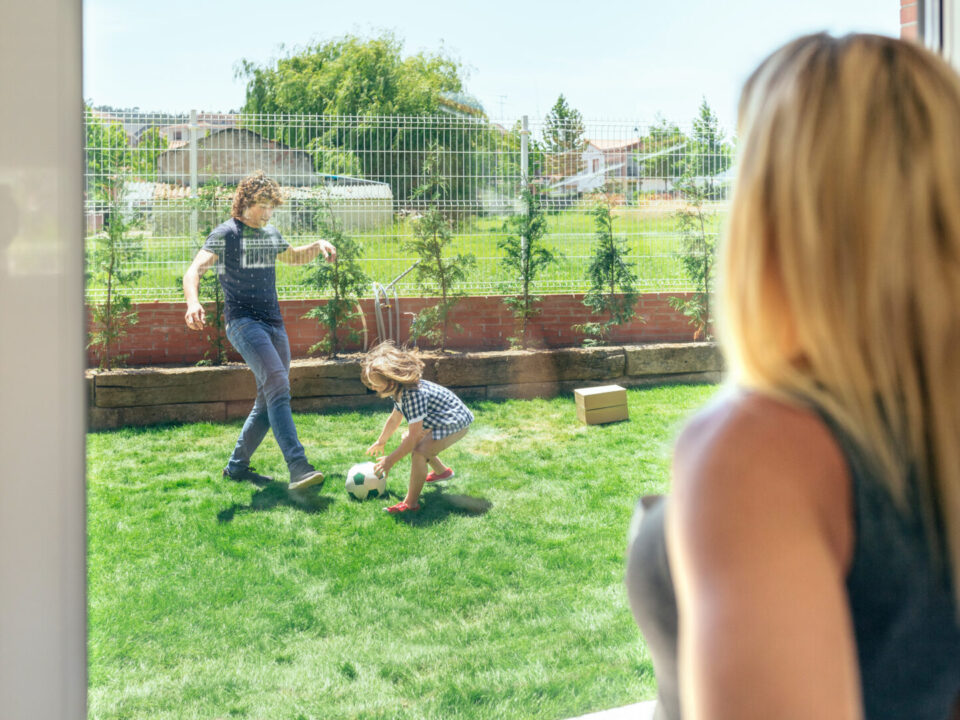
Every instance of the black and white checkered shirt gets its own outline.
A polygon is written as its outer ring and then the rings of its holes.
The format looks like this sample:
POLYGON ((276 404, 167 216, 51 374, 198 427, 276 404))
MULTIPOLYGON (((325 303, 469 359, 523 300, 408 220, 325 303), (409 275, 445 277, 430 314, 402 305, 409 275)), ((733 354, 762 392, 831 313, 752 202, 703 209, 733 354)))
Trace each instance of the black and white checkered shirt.
POLYGON ((447 388, 426 380, 421 380, 417 388, 402 390, 399 401, 394 400, 394 404, 409 424, 422 420, 424 429, 430 429, 434 440, 442 439, 468 427, 474 420, 473 414, 457 396, 447 388))

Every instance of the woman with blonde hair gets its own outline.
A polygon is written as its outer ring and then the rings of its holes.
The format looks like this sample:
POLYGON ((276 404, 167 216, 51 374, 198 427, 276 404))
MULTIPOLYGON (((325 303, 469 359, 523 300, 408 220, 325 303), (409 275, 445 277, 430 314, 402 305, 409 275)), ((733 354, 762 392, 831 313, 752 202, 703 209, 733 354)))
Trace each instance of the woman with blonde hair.
POLYGON ((672 496, 665 502, 647 503, 631 543, 627 580, 634 612, 651 648, 660 688, 659 718, 847 718, 936 720, 960 717, 960 78, 943 60, 915 44, 866 34, 835 38, 821 34, 800 38, 772 53, 747 80, 740 103, 738 173, 721 260, 721 334, 732 381, 728 391, 688 423, 675 445, 672 496))

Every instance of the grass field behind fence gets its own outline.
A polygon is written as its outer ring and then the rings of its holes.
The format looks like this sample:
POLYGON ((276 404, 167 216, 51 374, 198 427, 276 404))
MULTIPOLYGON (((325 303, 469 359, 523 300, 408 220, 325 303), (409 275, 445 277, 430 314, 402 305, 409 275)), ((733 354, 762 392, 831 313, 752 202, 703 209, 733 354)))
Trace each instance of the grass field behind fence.
POLYGON ((458 477, 424 492, 422 512, 410 517, 392 518, 381 509, 405 492, 409 462, 398 463, 388 481, 390 500, 350 501, 342 487, 345 471, 377 436, 387 411, 295 416, 308 455, 330 475, 322 489, 299 498, 287 494, 282 457, 271 437, 255 455, 256 467, 278 479, 262 488, 223 480, 219 475, 241 424, 197 424, 93 433, 88 436, 89 714, 92 720, 251 718, 266 720, 461 720, 560 719, 652 698, 656 690, 650 660, 629 610, 623 584, 626 533, 637 496, 666 490, 671 440, 683 418, 715 392, 715 386, 669 386, 628 391, 630 421, 591 428, 577 423, 572 399, 470 403, 477 419, 467 437, 444 454, 458 477))
MULTIPOLYGON (((674 211, 653 208, 616 208, 614 215, 614 233, 625 239, 641 291, 680 291, 692 289, 679 261, 680 238, 677 218, 674 211)), ((587 287, 586 273, 595 240, 596 227, 592 216, 586 210, 568 210, 547 216, 548 233, 544 244, 559 256, 559 262, 541 275, 536 289, 540 292, 583 292, 587 287)), ((463 287, 469 294, 498 294, 510 292, 509 282, 514 274, 501 265, 498 242, 504 235, 504 217, 471 217, 465 219, 456 230, 451 253, 473 254, 478 260, 463 287)), ((179 281, 200 244, 200 238, 146 236, 141 239, 145 255, 138 265, 144 271, 136 287, 127 291, 138 300, 181 300, 182 291, 179 281)), ((412 235, 411 220, 399 219, 389 226, 352 233, 364 250, 363 268, 371 280, 385 284, 397 277, 416 260, 402 246, 412 235)), ((312 297, 316 294, 302 286, 303 269, 277 263, 278 290, 281 298, 312 297)), ((706 232, 717 233, 725 218, 725 210, 718 206, 711 208, 706 232)), ((281 227, 286 239, 294 246, 312 242, 318 235, 298 235, 281 227)), ((409 295, 420 294, 411 273, 398 287, 399 293, 409 295)), ((104 288, 92 283, 87 289, 89 299, 99 298, 104 288)))

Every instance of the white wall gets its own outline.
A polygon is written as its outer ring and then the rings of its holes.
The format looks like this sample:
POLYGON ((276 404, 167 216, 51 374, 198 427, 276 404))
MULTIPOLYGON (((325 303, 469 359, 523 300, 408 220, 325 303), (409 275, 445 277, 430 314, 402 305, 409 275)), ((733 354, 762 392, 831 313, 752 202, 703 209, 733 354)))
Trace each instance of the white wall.
MULTIPOLYGON (((936 30, 936 22, 940 23, 943 43, 942 54, 956 69, 960 70, 960 17, 960 3, 953 0, 942 0, 942 2, 929 2, 924 9, 926 15, 932 15, 932 22, 923 24, 931 26, 931 30, 936 30)), ((936 40, 932 38, 925 43, 934 49, 941 49, 936 47, 936 40)), ((927 27, 921 28, 926 35, 927 27)))
POLYGON ((83 357, 84 333, 82 282, 82 172, 81 0, 32 0, 4 3, 0 34, 3 99, 0 103, 0 716, 5 720, 70 720, 86 716, 85 522, 83 357))

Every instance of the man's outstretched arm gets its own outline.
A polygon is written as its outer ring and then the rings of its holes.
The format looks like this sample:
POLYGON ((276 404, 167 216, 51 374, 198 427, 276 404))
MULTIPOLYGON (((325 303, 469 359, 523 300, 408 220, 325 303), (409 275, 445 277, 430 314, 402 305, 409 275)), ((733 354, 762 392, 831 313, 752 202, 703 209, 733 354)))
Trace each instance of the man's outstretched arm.
POLYGON ((217 261, 217 255, 205 249, 200 249, 183 278, 183 287, 187 308, 185 316, 185 322, 190 329, 200 330, 204 327, 205 317, 205 312, 199 300, 199 285, 201 276, 217 261))
POLYGON ((325 260, 332 262, 336 260, 336 248, 326 240, 320 239, 307 245, 296 247, 291 247, 278 255, 278 259, 287 264, 295 265, 299 265, 307 263, 313 260, 317 255, 322 254, 325 260))

